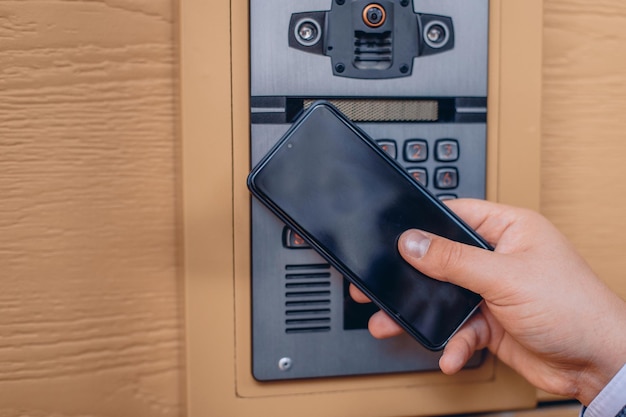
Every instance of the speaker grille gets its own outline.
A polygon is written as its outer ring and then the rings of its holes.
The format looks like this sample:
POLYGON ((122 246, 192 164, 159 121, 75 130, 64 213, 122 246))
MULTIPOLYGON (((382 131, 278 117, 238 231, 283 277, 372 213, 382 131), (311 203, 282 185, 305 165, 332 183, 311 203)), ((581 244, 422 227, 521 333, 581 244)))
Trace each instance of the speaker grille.
POLYGON ((285 276, 285 333, 303 333, 326 332, 331 331, 331 319, 330 315, 331 291, 330 272, 322 270, 331 268, 329 264, 316 264, 312 265, 286 265, 287 272, 285 276))
MULTIPOLYGON (((354 99, 333 99, 335 100, 327 100, 336 107, 350 119, 355 122, 430 122, 439 120, 439 103, 435 100, 388 100, 384 99, 380 100, 354 99)), ((311 99, 305 99, 303 105, 305 109, 311 106, 317 100, 311 99)))
POLYGON ((384 70, 390 68, 392 64, 393 54, 391 32, 386 32, 382 34, 370 34, 362 32, 356 32, 354 43, 354 64, 356 68, 363 70, 384 70))

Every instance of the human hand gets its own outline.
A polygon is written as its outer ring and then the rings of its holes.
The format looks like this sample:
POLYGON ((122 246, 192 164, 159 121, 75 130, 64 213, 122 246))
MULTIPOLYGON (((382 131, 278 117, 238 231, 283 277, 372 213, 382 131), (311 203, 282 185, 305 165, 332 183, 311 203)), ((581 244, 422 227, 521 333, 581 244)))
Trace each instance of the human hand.
MULTIPOLYGON (((459 371, 475 351, 485 347, 539 388, 549 392, 579 399, 584 404, 588 404, 626 362, 626 303, 601 282, 564 236, 545 218, 535 212, 478 200, 460 199, 447 202, 451 208, 495 248, 493 252, 451 241, 435 235, 415 230, 406 231, 399 240, 398 247, 403 258, 414 267, 432 278, 453 283, 480 294, 485 300, 481 307, 449 341, 440 360, 440 367, 445 374, 453 374, 459 371)), ((383 312, 378 312, 370 319, 369 330, 376 338, 393 337, 402 332, 401 328, 383 312)), ((367 298, 352 285, 349 292, 356 301, 367 302, 367 298)))

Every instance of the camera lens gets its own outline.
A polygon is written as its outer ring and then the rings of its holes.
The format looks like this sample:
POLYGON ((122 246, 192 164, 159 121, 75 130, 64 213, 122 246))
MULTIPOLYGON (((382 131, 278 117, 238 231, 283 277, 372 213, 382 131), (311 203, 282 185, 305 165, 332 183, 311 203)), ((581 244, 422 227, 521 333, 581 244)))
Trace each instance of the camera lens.
POLYGON ((368 26, 374 28, 381 26, 384 22, 386 18, 386 14, 384 8, 378 4, 371 3, 365 7, 362 14, 364 23, 368 26))
POLYGON ((371 7, 373 8, 368 9, 367 15, 367 19, 370 24, 375 25, 379 23, 382 19, 382 10, 376 7, 371 7))
POLYGON ((312 19, 307 18, 301 20, 296 23, 294 30, 294 35, 296 39, 301 45, 306 46, 312 46, 316 44, 320 39, 321 35, 321 30, 320 26, 318 22, 312 19))
POLYGON ((432 21, 427 24, 424 29, 424 40, 426 44, 432 48, 440 48, 444 46, 448 42, 449 38, 449 34, 447 26, 441 22, 437 21, 432 21))

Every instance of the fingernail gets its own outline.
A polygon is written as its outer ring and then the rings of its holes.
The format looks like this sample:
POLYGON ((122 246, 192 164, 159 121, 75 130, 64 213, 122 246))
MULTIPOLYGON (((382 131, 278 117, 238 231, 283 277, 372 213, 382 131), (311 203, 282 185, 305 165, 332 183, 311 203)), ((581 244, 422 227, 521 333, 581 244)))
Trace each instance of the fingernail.
POLYGON ((430 238, 423 233, 417 230, 412 229, 404 232, 400 238, 400 244, 404 253, 405 254, 414 258, 419 259, 423 257, 427 252, 429 248, 431 242, 430 238))

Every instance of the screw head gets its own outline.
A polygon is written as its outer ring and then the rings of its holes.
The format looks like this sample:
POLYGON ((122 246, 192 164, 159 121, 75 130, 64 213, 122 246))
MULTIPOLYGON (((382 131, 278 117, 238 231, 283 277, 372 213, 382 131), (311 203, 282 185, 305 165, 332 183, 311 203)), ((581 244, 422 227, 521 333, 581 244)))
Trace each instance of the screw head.
POLYGON ((406 64, 404 64, 400 66, 400 72, 404 74, 408 73, 409 69, 409 66, 406 64))
POLYGON ((289 370, 292 366, 293 363, 291 358, 287 357, 282 357, 278 362, 278 366, 281 371, 285 371, 289 370))
POLYGON ((345 65, 343 63, 339 63, 335 65, 335 68, 336 72, 341 73, 343 73, 345 70, 345 65))

